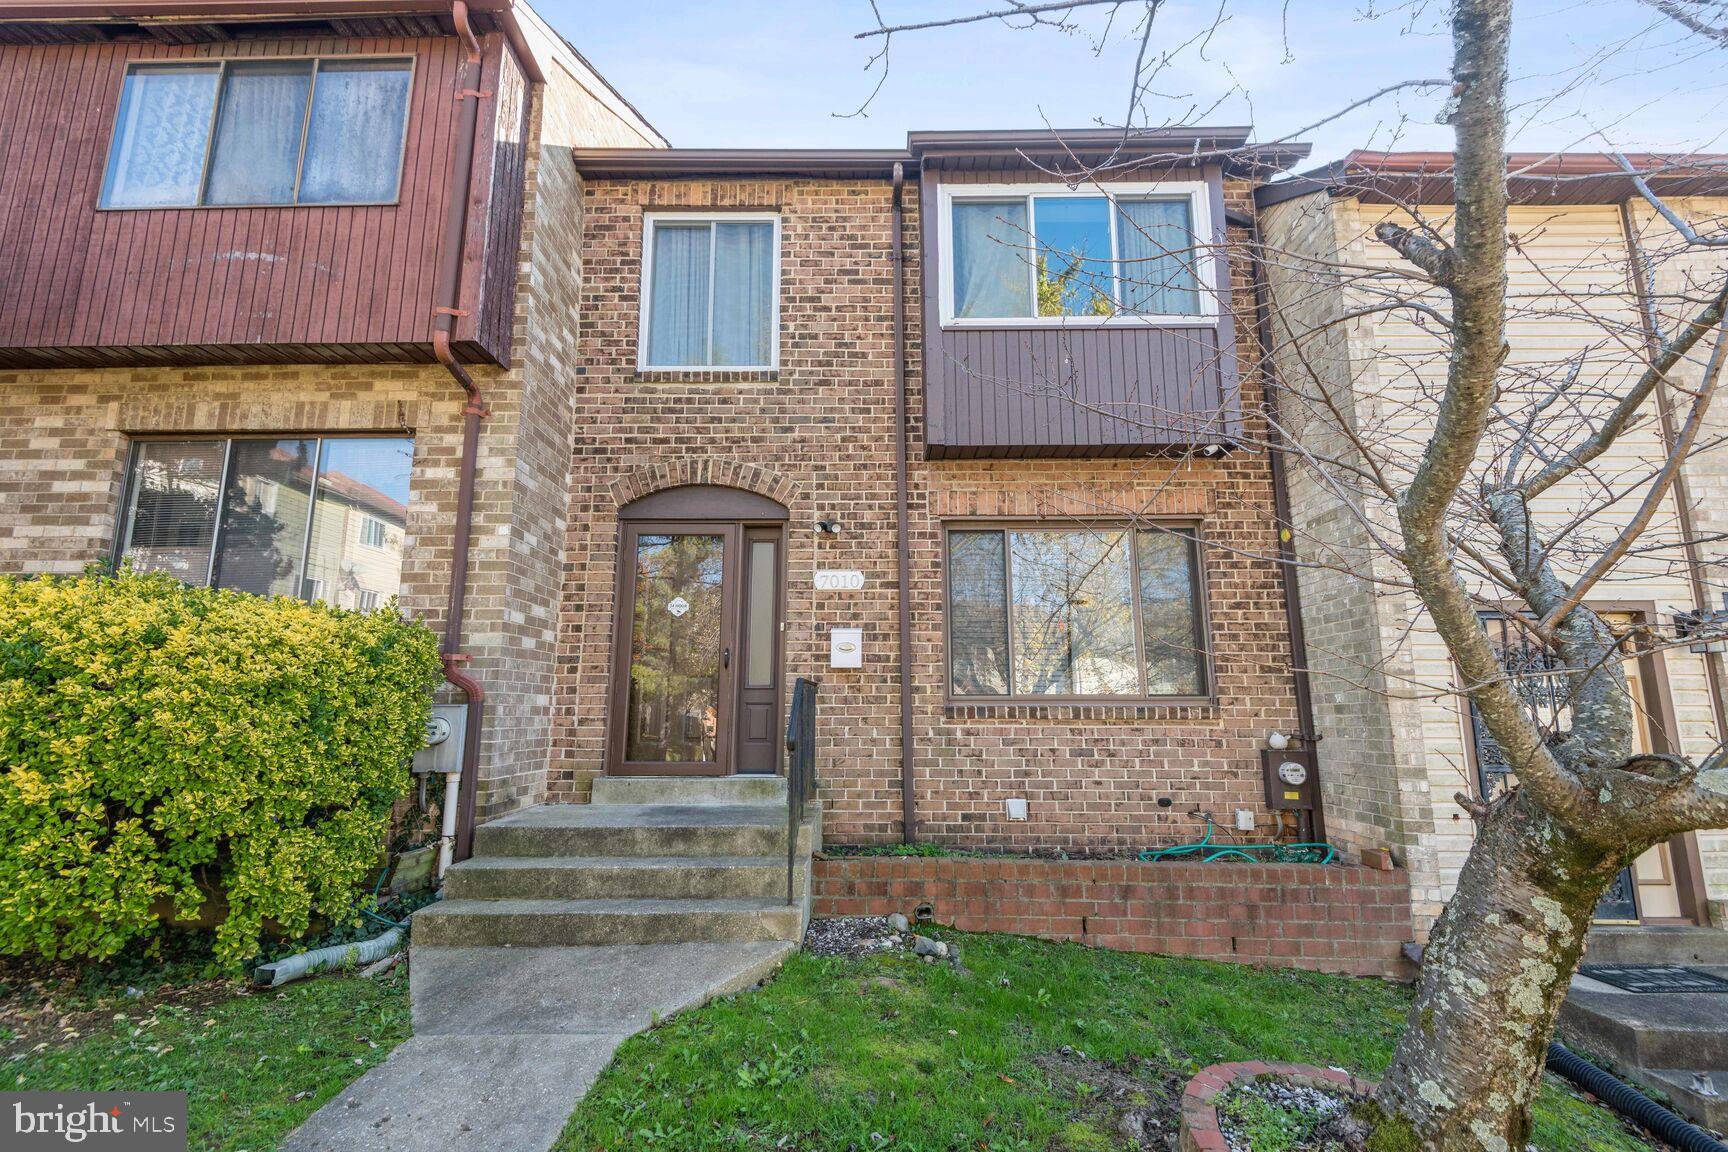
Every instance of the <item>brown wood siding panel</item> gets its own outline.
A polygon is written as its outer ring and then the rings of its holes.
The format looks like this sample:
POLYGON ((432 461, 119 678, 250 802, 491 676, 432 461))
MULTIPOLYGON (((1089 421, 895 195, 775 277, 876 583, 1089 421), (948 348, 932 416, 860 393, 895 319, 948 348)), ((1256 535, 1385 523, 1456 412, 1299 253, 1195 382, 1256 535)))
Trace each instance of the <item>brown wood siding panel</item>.
MULTIPOLYGON (((1014 456, 1114 456, 1225 438, 1241 432, 1234 360, 1219 350, 1233 348, 1233 326, 1227 316, 1215 327, 1007 328, 944 328, 940 325, 938 220, 940 185, 1054 180, 1033 171, 1006 172, 957 160, 954 167, 924 173, 920 186, 924 260, 924 309, 927 454, 933 457, 1014 456)), ((1222 174, 1207 167, 1215 229, 1222 229, 1222 174)), ((1228 288, 1229 269, 1220 262, 1220 287, 1228 288)))
MULTIPOLYGON (((470 221, 471 236, 477 228, 484 243, 473 318, 473 335, 485 344, 508 351, 513 324, 522 226, 529 109, 527 79, 509 52, 504 52, 499 44, 495 63, 488 53, 489 84, 495 89, 495 117, 485 132, 489 154, 485 174, 487 190, 485 220, 470 221)), ((459 325, 458 335, 470 334, 459 325)))
MULTIPOLYGON (((82 363, 144 362, 147 348, 162 347, 179 363, 195 350, 232 346, 347 347, 338 357, 392 356, 388 349, 429 343, 436 254, 447 200, 455 102, 449 98, 461 47, 451 36, 418 38, 310 39, 200 44, 92 43, 0 47, 0 122, 9 125, 0 146, 0 360, 49 358, 82 363), (399 203, 385 206, 97 211, 97 207, 124 72, 132 61, 345 54, 413 56, 416 61, 399 203)), ((507 354, 508 315, 476 332, 464 344, 494 358, 507 354)), ((501 171, 516 184, 509 266, 520 229, 521 158, 501 171)), ((482 243, 493 215, 478 220, 482 243)))

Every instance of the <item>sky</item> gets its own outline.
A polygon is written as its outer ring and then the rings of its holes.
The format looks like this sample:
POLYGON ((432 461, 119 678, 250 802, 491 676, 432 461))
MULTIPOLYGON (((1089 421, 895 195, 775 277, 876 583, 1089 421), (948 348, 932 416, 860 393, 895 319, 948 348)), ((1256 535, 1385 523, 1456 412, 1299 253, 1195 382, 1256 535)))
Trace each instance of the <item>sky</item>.
MULTIPOLYGON (((879 42, 853 39, 876 24, 867 0, 636 0, 530 0, 677 147, 900 147, 908 130, 1117 126, 1123 122, 1138 36, 1128 34, 1142 4, 1127 4, 1107 36, 1102 8, 1075 14, 1082 31, 1018 30, 996 21, 898 34, 893 39, 886 78, 865 68, 879 42)), ((1303 140, 1313 145, 1315 162, 1335 159, 1353 148, 1448 149, 1451 129, 1436 122, 1445 93, 1398 92, 1329 122, 1349 105, 1402 80, 1448 77, 1451 50, 1443 0, 1167 0, 1156 19, 1151 52, 1170 61, 1154 78, 1143 114, 1155 124, 1253 125, 1258 140, 1303 140)), ((1514 149, 1728 151, 1728 52, 1680 28, 1638 0, 1518 0, 1512 63, 1514 149)), ((1001 8, 1001 0, 877 0, 887 23, 922 21, 1001 8)))

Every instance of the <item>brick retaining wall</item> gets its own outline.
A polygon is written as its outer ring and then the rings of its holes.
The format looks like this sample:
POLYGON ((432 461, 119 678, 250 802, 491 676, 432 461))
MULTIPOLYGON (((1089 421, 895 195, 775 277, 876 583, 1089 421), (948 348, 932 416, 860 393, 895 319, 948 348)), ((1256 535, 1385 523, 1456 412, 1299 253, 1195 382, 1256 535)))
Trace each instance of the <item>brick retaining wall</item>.
POLYGON ((1406 874, 1339 865, 1214 863, 1199 864, 958 858, 843 857, 815 861, 815 916, 909 914, 920 901, 933 904, 935 920, 963 930, 1019 933, 1116 949, 1404 979, 1414 974, 1399 950, 1412 936, 1406 874))

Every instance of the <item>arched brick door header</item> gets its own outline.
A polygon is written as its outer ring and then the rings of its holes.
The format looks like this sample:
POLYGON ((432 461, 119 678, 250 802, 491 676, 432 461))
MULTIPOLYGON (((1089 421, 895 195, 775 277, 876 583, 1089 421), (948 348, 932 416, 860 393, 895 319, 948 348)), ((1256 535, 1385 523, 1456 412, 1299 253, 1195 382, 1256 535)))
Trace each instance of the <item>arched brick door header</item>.
POLYGON ((787 508, 791 507, 801 494, 799 485, 782 474, 761 466, 728 459, 706 458, 682 458, 635 471, 622 477, 611 485, 612 498, 620 509, 645 496, 668 489, 696 486, 707 486, 738 489, 768 498, 787 508))
POLYGON ((737 488, 714 485, 687 485, 660 490, 638 498, 621 507, 618 514, 621 521, 648 520, 787 521, 791 515, 785 505, 767 496, 737 488))

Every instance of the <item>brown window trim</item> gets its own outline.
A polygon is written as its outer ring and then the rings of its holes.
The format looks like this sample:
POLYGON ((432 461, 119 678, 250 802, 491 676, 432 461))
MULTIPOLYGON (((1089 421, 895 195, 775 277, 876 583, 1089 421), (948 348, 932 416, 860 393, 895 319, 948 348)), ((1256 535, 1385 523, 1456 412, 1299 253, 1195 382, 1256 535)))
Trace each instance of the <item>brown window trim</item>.
MULTIPOLYGON (((1202 520, 1191 517, 1106 518, 1086 521, 1062 517, 976 518, 954 517, 941 520, 943 674, 943 708, 951 713, 958 709, 1026 710, 1097 709, 1213 709, 1218 705, 1209 604, 1209 577, 1202 520), (1190 533, 1193 537, 1201 640, 1200 669, 1208 692, 1198 695, 998 695, 994 696, 958 695, 952 692, 949 536, 951 532, 1025 529, 1132 532, 1150 526, 1177 529, 1190 533)), ((1138 577, 1139 551, 1131 546, 1130 559, 1134 567, 1134 622, 1136 655, 1142 685, 1146 676, 1138 577)), ((1008 657, 1012 677, 1012 631, 1010 627, 1008 657)), ((1004 540, 1004 562, 1009 563, 1004 540)))

